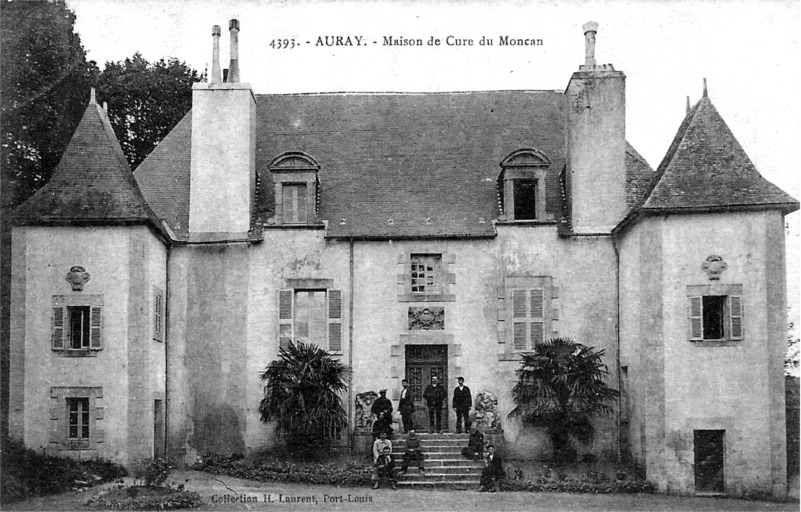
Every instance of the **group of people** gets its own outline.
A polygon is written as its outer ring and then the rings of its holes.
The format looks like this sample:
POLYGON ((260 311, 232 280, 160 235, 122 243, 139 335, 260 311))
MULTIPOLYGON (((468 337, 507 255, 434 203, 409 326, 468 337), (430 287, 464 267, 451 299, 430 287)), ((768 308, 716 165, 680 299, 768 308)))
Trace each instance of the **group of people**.
MULTIPOLYGON (((503 462, 495 453, 493 444, 486 445, 486 457, 484 457, 484 437, 480 430, 474 426, 471 430, 469 414, 472 404, 472 396, 469 388, 465 386, 463 377, 458 377, 458 386, 454 389, 452 406, 456 414, 456 432, 461 434, 463 425, 466 431, 471 431, 468 446, 461 451, 464 456, 473 459, 484 459, 485 466, 481 477, 479 491, 495 492, 498 488, 498 481, 504 477, 503 462)), ((386 396, 386 389, 381 389, 370 411, 376 418, 373 424, 373 458, 374 464, 372 477, 374 484, 373 488, 378 489, 382 479, 386 479, 390 482, 392 489, 396 489, 397 481, 396 466, 392 450, 392 403, 386 396)), ((414 427, 413 414, 415 410, 413 394, 405 378, 402 383, 399 407, 404 431, 407 435, 401 471, 406 473, 410 463, 416 463, 419 471, 424 474, 423 460, 424 456, 414 427)), ((423 395, 429 418, 429 433, 442 433, 442 408, 447 399, 447 391, 440 385, 438 377, 433 376, 423 395)))

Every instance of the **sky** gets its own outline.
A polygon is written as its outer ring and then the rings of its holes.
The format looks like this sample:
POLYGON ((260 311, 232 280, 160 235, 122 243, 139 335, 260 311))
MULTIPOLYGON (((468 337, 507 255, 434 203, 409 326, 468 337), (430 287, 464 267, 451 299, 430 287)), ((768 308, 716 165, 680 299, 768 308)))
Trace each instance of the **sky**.
MULTIPOLYGON (((404 2, 161 0, 155 1, 66 0, 77 15, 76 27, 89 58, 100 64, 126 59, 138 51, 150 61, 174 56, 200 71, 211 66, 211 26, 221 25, 221 67, 227 67, 229 51, 228 19, 240 20, 239 55, 242 82, 250 83, 255 93, 342 92, 409 92, 529 89, 564 90, 571 75, 584 60, 583 23, 597 21, 596 60, 626 73, 626 138, 656 169, 685 115, 687 96, 693 105, 702 95, 703 78, 707 78, 709 97, 763 176, 797 198, 801 198, 801 96, 798 92, 801 81, 801 3, 794 1, 554 1, 404 2), (318 38, 329 36, 354 43, 359 36, 362 46, 317 46, 318 38), (500 36, 516 39, 541 39, 541 46, 500 46, 500 36), (423 46, 385 46, 384 37, 422 39, 423 46), (492 46, 480 45, 481 37, 494 41, 492 46), (431 38, 441 40, 438 46, 427 44, 431 38), (292 48, 279 48, 279 42, 287 41, 292 48)), ((788 298, 798 325, 801 211, 787 216, 788 298)))

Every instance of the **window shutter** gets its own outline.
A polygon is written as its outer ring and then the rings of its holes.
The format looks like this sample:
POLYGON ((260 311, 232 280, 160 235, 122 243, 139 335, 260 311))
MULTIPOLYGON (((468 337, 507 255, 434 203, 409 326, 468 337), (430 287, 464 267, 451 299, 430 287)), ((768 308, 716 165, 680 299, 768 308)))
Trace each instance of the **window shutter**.
POLYGON ((512 293, 513 332, 513 351, 525 351, 528 347, 527 322, 528 314, 526 300, 526 290, 514 290, 512 293))
POLYGON ((294 294, 293 290, 279 290, 279 348, 284 348, 288 347, 289 343, 293 338, 293 302, 294 294))
POLYGON ((512 295, 513 309, 513 318, 527 318, 526 303, 526 294, 524 290, 514 290, 512 295))
POLYGON ((527 347, 526 338, 526 322, 514 322, 513 343, 513 349, 516 351, 525 351, 527 347))
POLYGON ((64 350, 64 335, 65 331, 64 327, 65 321, 64 317, 65 313, 65 307, 53 307, 52 332, 52 348, 55 350, 64 350))
POLYGON ((742 319, 743 313, 741 296, 730 296, 729 303, 730 301, 730 319, 731 325, 730 338, 740 340, 743 338, 743 328, 742 319))
POLYGON ((334 352, 342 352, 342 290, 328 290, 328 350, 334 352))
POLYGON ((92 306, 90 312, 90 327, 91 331, 90 338, 90 345, 91 349, 98 349, 102 348, 102 306, 92 306))
POLYGON ((699 341, 703 340, 702 303, 702 297, 690 297, 690 339, 694 341, 699 341))
POLYGON ((544 339, 544 294, 542 289, 533 289, 530 291, 531 303, 531 312, 530 316, 532 320, 530 323, 531 348, 533 349, 536 345, 543 343, 544 339))

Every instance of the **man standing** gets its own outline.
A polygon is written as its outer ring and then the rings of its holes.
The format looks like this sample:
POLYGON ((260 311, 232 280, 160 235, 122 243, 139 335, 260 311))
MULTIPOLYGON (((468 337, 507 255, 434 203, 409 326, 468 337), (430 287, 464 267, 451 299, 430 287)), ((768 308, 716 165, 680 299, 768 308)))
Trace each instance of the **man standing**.
POLYGON ((393 407, 391 401, 386 396, 386 389, 381 389, 379 398, 375 400, 371 409, 371 413, 375 415, 374 434, 378 431, 382 430, 386 430, 389 436, 392 437, 392 415, 393 407))
POLYGON ((401 415, 404 431, 404 433, 407 433, 414 429, 412 416, 414 412, 414 397, 412 391, 408 386, 408 381, 403 378, 402 383, 403 388, 401 392, 399 403, 399 411, 401 415))
POLYGON ((462 424, 464 423, 465 432, 469 431, 470 427, 469 412, 472 406, 472 399, 469 387, 464 386, 464 378, 460 376, 458 379, 458 386, 454 389, 452 405, 456 413, 456 433, 458 434, 462 433, 462 424))
POLYGON ((427 406, 429 415, 429 432, 433 433, 436 428, 437 434, 442 432, 441 422, 442 420, 442 408, 447 399, 447 393, 443 387, 439 385, 438 377, 432 376, 430 385, 426 387, 423 396, 427 406))

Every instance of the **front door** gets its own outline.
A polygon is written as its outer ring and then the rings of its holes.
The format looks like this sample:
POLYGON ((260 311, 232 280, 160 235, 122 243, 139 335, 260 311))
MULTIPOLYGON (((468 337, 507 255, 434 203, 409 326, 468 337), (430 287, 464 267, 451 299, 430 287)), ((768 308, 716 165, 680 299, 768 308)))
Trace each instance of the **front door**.
POLYGON ((448 398, 443 405, 442 414, 442 426, 445 431, 448 427, 448 420, 450 407, 451 393, 448 389, 447 361, 447 345, 406 345, 406 377, 415 399, 415 412, 413 416, 413 422, 416 429, 426 431, 429 427, 428 413, 423 398, 424 389, 431 383, 431 377, 436 376, 448 394, 448 398))

